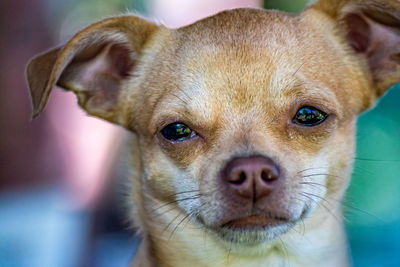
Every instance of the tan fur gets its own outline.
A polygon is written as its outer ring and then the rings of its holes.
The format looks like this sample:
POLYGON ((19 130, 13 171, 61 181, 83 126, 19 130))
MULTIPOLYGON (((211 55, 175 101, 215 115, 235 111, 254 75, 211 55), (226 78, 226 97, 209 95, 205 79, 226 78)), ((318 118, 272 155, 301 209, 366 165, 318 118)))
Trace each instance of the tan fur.
POLYGON ((182 28, 171 30, 134 17, 116 17, 93 25, 79 33, 65 46, 34 59, 28 67, 28 79, 31 90, 35 117, 43 110, 51 90, 56 83, 78 95, 80 105, 91 114, 121 125, 135 134, 129 143, 131 154, 129 158, 131 195, 134 207, 130 214, 143 239, 134 263, 140 266, 348 266, 346 239, 344 235, 340 201, 347 187, 352 171, 355 143, 355 127, 357 115, 374 105, 375 100, 400 79, 398 55, 398 32, 390 29, 400 26, 400 5, 398 1, 322 0, 295 16, 275 11, 244 9, 227 11, 182 28), (282 170, 282 186, 262 205, 267 211, 286 218, 288 223, 253 233, 226 232, 219 225, 226 220, 252 215, 242 207, 235 204, 220 184, 221 169, 231 158, 264 155, 274 160, 282 170), (300 107, 310 105, 329 113, 327 120, 313 128, 293 124, 292 119, 300 107), (199 134, 192 139, 180 142, 170 142, 159 133, 166 125, 177 122, 184 123, 199 134), (366 22, 373 33, 370 42, 356 38, 366 22), (366 44, 387 40, 383 45, 365 54, 366 44), (360 28, 345 23, 347 19, 361 21, 360 28), (381 13, 390 14, 390 22, 382 18, 381 13), (374 57, 374 51, 379 51, 380 57, 374 57))

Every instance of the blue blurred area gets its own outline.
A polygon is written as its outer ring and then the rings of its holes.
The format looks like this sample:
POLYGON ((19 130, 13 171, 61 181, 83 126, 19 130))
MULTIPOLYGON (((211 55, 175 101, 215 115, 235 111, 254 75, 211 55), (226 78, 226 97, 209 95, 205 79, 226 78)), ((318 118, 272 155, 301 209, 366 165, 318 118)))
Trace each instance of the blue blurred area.
POLYGON ((100 267, 124 267, 129 266, 131 262, 140 243, 140 240, 137 236, 136 238, 128 234, 124 233, 110 233, 103 236, 98 242, 95 250, 94 257, 93 266, 100 267))
POLYGON ((84 211, 79 211, 69 208, 70 201, 59 189, 43 189, 15 194, 2 195, 0 199, 0 266, 13 267, 72 267, 85 266, 108 267, 123 267, 128 266, 133 257, 140 240, 134 238, 132 234, 125 232, 106 233, 91 241, 92 221, 91 213, 84 211))
POLYGON ((88 236, 88 214, 77 212, 69 211, 65 209, 65 199, 62 193, 57 190, 41 190, 37 191, 23 192, 17 195, 11 194, 0 197, 0 266, 16 267, 29 266, 35 267, 50 266, 55 266, 64 267, 77 266, 81 259, 88 236))

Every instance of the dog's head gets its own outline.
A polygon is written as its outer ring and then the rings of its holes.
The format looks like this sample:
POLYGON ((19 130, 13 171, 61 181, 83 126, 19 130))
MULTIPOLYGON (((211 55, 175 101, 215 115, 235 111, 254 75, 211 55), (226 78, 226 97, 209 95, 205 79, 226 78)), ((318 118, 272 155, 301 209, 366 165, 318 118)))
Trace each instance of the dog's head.
POLYGON ((179 29, 168 29, 132 16, 123 16, 104 20, 85 29, 64 46, 41 55, 32 60, 27 70, 35 117, 42 111, 55 84, 76 93, 80 105, 90 114, 123 126, 137 135, 141 162, 140 188, 146 220, 157 223, 171 211, 214 233, 219 240, 245 245, 258 244, 288 231, 301 220, 313 215, 318 208, 324 209, 324 199, 340 199, 348 183, 354 155, 355 121, 361 112, 371 107, 379 96, 400 80, 400 2, 395 0, 340 0, 336 1, 322 0, 299 14, 289 15, 281 12, 245 9, 226 11, 179 29), (170 211, 155 212, 159 217, 152 215, 157 205, 170 211))

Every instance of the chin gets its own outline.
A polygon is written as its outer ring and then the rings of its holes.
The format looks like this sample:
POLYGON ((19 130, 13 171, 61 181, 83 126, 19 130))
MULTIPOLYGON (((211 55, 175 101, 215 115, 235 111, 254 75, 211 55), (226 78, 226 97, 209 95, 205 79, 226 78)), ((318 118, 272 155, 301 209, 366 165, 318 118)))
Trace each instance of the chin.
POLYGON ((255 215, 250 215, 242 218, 234 219, 216 226, 205 226, 210 230, 220 239, 224 242, 230 245, 253 247, 258 246, 264 243, 275 240, 292 229, 296 224, 298 220, 289 220, 284 218, 274 217, 270 217, 255 215))

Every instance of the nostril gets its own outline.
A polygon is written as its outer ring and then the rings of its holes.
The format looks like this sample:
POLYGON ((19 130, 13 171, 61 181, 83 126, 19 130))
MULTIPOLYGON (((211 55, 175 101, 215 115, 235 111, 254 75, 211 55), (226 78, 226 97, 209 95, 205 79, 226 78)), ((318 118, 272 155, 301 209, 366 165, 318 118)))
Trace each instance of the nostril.
POLYGON ((265 182, 271 182, 277 179, 277 176, 272 172, 274 171, 263 169, 261 172, 261 179, 265 182))
POLYGON ((243 172, 240 172, 239 178, 238 182, 241 183, 242 183, 246 180, 246 176, 245 172, 241 171, 243 172))
POLYGON ((246 179, 246 173, 243 171, 239 171, 241 172, 237 172, 235 176, 234 174, 231 179, 228 181, 233 184, 239 185, 244 183, 246 179))

